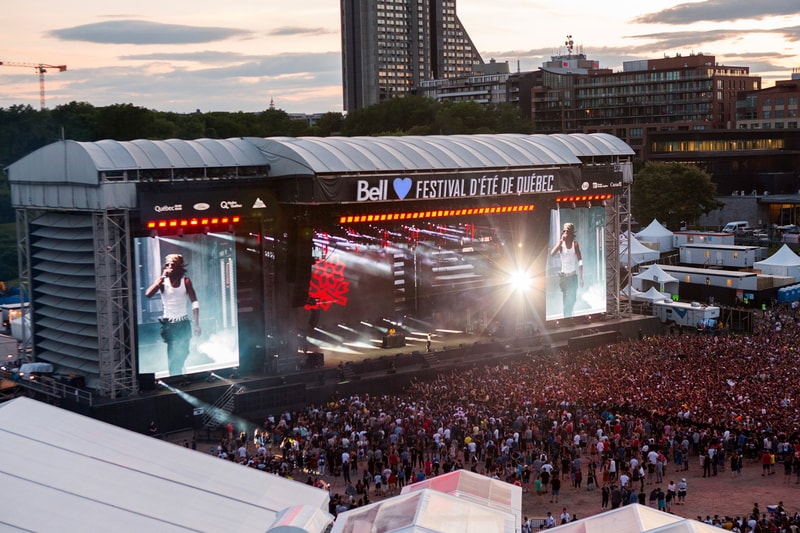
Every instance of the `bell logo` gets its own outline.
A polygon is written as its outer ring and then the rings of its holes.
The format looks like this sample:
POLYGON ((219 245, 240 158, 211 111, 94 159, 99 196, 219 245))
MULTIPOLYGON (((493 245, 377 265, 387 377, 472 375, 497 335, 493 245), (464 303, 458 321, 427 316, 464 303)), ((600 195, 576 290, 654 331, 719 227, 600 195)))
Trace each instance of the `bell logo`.
POLYGON ((360 202, 367 201, 379 201, 387 199, 388 184, 388 180, 380 180, 376 186, 370 186, 369 182, 365 180, 358 180, 357 185, 357 192, 356 201, 360 202))

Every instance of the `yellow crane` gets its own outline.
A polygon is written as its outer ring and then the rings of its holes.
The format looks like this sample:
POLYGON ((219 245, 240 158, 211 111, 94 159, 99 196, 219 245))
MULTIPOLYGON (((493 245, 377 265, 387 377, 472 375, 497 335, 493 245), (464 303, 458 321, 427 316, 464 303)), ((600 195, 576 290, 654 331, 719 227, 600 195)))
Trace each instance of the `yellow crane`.
POLYGON ((0 61, 0 66, 15 67, 32 68, 37 72, 39 77, 40 99, 40 107, 43 111, 45 108, 45 94, 44 75, 47 71, 47 69, 56 69, 60 72, 67 71, 67 65, 53 65, 38 63, 11 62, 9 61, 0 61))

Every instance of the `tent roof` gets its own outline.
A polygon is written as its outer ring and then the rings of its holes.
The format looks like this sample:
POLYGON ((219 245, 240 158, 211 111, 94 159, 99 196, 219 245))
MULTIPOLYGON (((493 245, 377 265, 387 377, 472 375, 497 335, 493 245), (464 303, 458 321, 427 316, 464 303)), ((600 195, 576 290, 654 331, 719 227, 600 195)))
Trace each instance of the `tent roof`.
POLYGON ((664 237, 673 235, 673 233, 662 225, 655 219, 654 219, 646 228, 635 234, 636 237, 641 238, 645 237, 649 238, 664 237))
POLYGON ((659 265, 655 264, 649 266, 646 270, 633 277, 639 279, 654 280, 660 282, 678 282, 679 280, 663 270, 659 265))
POLYGON ((609 531, 616 533, 641 533, 718 532, 719 529, 701 522, 656 510, 639 504, 631 504, 583 519, 559 526, 552 530, 561 533, 605 533, 609 531))
POLYGON ((25 156, 7 168, 11 183, 30 182, 98 184, 100 172, 112 175, 159 169, 180 173, 182 169, 269 167, 271 176, 312 176, 316 174, 422 170, 472 169, 569 165, 582 165, 580 157, 633 155, 633 151, 622 141, 608 134, 526 135, 519 134, 380 137, 287 137, 178 140, 141 140, 127 141, 105 140, 94 142, 63 141, 50 144, 25 156))
POLYGON ((0 404, 0 454, 13 460, 4 461, 0 467, 0 482, 4 487, 3 523, 12 528, 36 531, 83 530, 90 516, 94 528, 118 531, 264 531, 281 510, 301 502, 327 512, 329 497, 326 491, 240 465, 124 429, 30 399, 22 397, 0 404))
POLYGON ((796 255, 786 243, 779 250, 769 257, 761 261, 755 262, 754 266, 757 268, 761 266, 800 266, 800 256, 796 255))
POLYGON ((466 470, 460 469, 418 482, 404 486, 402 490, 402 494, 428 488, 449 494, 521 516, 522 506, 522 491, 521 487, 466 470))
POLYGON ((654 254, 655 258, 660 257, 660 252, 647 247, 643 244, 635 237, 630 237, 630 239, 622 237, 620 243, 621 254, 626 253, 630 242, 631 254, 654 254))
POLYGON ((647 301, 654 302, 666 300, 670 300, 669 295, 661 292, 653 286, 647 291, 633 298, 642 301, 647 301))
POLYGON ((346 511, 338 515, 330 533, 392 532, 414 533, 418 532, 443 533, 495 533, 516 531, 516 521, 513 514, 497 510, 431 489, 422 489, 397 496, 365 506, 346 511))

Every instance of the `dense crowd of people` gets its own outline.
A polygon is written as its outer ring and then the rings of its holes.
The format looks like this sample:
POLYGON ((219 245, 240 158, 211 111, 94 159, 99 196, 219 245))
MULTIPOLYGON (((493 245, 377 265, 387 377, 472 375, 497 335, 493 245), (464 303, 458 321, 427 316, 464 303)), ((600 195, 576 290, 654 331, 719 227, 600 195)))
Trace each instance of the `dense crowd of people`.
MULTIPOLYGON (((800 383, 796 347, 800 345, 800 312, 781 305, 762 314, 751 335, 670 335, 647 337, 582 351, 537 355, 499 365, 458 368, 428 382, 414 382, 405 395, 339 397, 324 405, 268 417, 254 437, 256 445, 248 449, 242 439, 228 435, 219 446, 219 454, 263 470, 325 486, 325 476, 341 476, 347 490, 331 498, 332 514, 396 493, 407 483, 463 468, 512 483, 544 500, 557 502, 562 484, 598 491, 598 505, 611 509, 634 501, 669 512, 687 498, 685 472, 690 457, 701 462, 704 476, 737 475, 745 458, 760 462, 765 476, 781 473, 786 484, 800 484, 800 383)), ((800 505, 795 508, 742 513, 742 518, 721 517, 702 519, 734 531, 788 531, 800 524, 800 505)))

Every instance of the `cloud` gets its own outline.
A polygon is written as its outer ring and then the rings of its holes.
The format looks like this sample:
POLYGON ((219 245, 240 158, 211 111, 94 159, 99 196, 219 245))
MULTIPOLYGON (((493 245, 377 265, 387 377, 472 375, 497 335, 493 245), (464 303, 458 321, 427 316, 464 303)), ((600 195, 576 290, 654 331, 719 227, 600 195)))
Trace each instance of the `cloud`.
POLYGON ((293 53, 270 56, 250 56, 242 54, 218 54, 219 61, 211 63, 205 61, 208 51, 195 54, 143 54, 135 59, 142 60, 151 59, 152 63, 133 68, 120 65, 116 66, 81 70, 80 76, 65 79, 62 86, 48 93, 48 104, 52 107, 67 102, 59 100, 59 94, 80 94, 83 101, 88 101, 97 106, 126 103, 153 109, 180 112, 191 112, 199 108, 204 111, 264 111, 274 99, 275 106, 288 112, 324 112, 342 109, 341 60, 338 52, 318 53, 293 53), (181 61, 199 60, 198 65, 188 65, 181 61), (221 60, 227 55, 230 62, 221 60))
POLYGON ((47 31, 48 35, 62 40, 91 42, 106 44, 135 44, 140 45, 163 44, 192 44, 218 41, 236 37, 244 38, 253 36, 251 32, 233 28, 191 26, 135 20, 113 20, 47 31))
POLYGON ((274 36, 301 36, 324 35, 338 32, 333 30, 321 27, 313 28, 299 27, 286 26, 282 27, 276 28, 267 33, 267 35, 274 36))
POLYGON ((704 21, 716 22, 749 19, 760 20, 771 17, 797 14, 798 10, 797 0, 707 0, 698 2, 680 4, 663 10, 638 17, 634 19, 634 23, 647 23, 681 25, 704 21))

